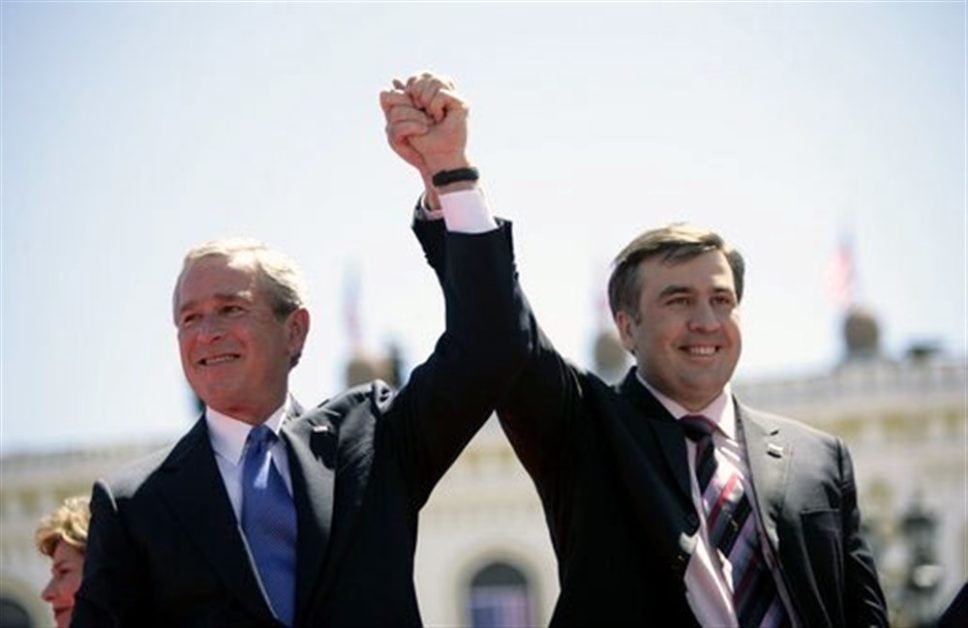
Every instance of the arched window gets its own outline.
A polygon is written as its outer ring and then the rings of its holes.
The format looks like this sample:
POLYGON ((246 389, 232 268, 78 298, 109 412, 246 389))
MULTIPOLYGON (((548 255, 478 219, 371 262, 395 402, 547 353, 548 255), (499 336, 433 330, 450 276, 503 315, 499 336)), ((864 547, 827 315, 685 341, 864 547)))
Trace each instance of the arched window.
POLYGON ((0 598, 0 625, 4 628, 32 628, 33 625, 26 609, 20 603, 13 599, 4 596, 0 598))
POLYGON ((470 583, 469 602, 469 614, 473 628, 495 628, 533 625, 532 607, 527 579, 520 570, 504 562, 494 562, 487 565, 475 574, 470 583))

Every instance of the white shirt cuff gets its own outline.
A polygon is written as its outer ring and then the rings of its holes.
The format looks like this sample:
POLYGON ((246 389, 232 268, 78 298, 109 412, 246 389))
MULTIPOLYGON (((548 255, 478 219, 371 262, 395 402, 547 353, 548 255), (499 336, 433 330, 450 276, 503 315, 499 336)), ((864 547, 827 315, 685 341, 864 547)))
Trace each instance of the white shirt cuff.
MULTIPOLYGON (((481 233, 497 229, 497 224, 490 212, 483 194, 480 188, 467 189, 439 195, 440 201, 447 230, 452 232, 472 234, 481 233)), ((438 212, 427 212, 432 216, 438 212)))

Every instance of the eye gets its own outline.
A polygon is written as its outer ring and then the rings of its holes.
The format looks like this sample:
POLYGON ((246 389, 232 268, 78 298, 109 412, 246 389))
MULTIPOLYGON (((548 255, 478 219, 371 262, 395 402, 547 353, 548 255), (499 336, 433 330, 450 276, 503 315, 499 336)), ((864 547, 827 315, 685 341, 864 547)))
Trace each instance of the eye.
POLYGON ((219 308, 219 314, 226 316, 236 316, 241 314, 245 312, 245 309, 241 306, 237 304, 225 304, 219 308))
POLYGON ((691 299, 684 295, 671 297, 666 303, 668 306, 677 307, 686 307, 691 303, 691 299))
POLYGON ((719 307, 726 308, 730 308, 734 306, 734 300, 731 295, 722 294, 724 295, 720 295, 714 296, 712 301, 714 305, 719 307))
POLYGON ((198 313, 193 312, 189 312, 182 315, 177 326, 182 327, 186 327, 190 326, 199 320, 200 316, 198 313))

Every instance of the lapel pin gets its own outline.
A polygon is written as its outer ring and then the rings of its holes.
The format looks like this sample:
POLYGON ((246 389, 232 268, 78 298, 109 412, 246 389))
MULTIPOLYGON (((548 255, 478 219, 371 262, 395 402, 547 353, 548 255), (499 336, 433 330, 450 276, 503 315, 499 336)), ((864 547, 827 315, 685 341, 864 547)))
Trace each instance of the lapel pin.
POLYGON ((783 454, 783 447, 771 443, 767 445, 767 453, 772 456, 776 458, 781 458, 783 454))

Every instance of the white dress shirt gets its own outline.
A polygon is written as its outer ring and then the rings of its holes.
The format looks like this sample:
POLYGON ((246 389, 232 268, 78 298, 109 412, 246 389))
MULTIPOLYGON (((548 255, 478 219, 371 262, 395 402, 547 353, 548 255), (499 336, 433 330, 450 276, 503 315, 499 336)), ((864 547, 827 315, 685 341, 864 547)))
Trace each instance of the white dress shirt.
MULTIPOLYGON (((697 620, 703 627, 738 627, 738 622, 731 594, 731 571, 723 567, 729 560, 710 542, 706 525, 706 515, 702 502, 695 470, 696 443, 684 436, 687 450, 692 500, 700 520, 697 542, 684 575, 687 601, 697 620)), ((751 505, 765 561, 772 574, 780 596, 793 626, 797 625, 790 610, 790 599, 777 566, 777 562, 765 534, 750 474, 744 442, 736 418, 729 385, 706 407, 697 412, 691 412, 650 385, 636 372, 638 379, 676 420, 688 415, 701 415, 718 425, 712 436, 714 445, 719 453, 728 458, 741 477, 751 505)))
MULTIPOLYGON (((220 413, 206 406, 205 417, 209 432, 210 442, 215 453, 216 462, 236 517, 237 521, 241 523, 242 496, 243 492, 242 481, 243 459, 249 433, 254 426, 220 413)), ((286 447, 279 434, 284 420, 291 410, 291 402, 288 394, 284 403, 264 422, 278 437, 270 450, 270 455, 285 484, 289 494, 293 494, 286 447)))

